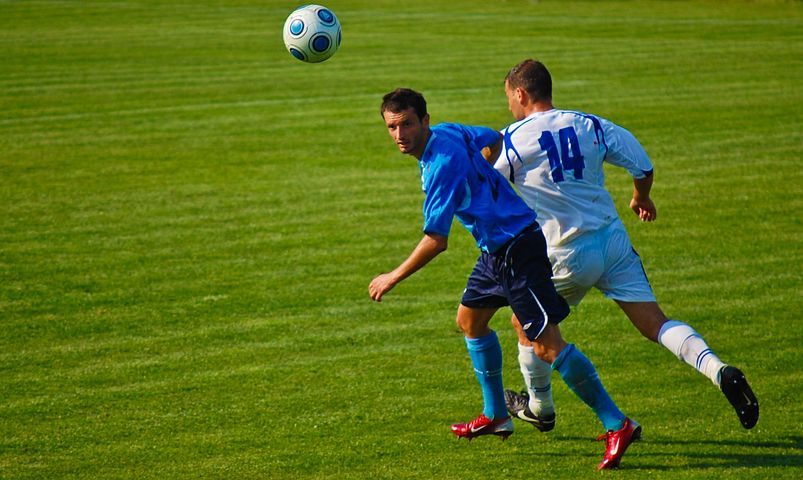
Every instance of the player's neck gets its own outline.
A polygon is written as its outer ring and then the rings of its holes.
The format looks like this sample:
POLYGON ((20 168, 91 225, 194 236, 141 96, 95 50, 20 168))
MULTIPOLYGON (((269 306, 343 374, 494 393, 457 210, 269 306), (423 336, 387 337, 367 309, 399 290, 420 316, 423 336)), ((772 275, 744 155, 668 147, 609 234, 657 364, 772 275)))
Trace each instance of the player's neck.
POLYGON ((551 101, 540 101, 538 102, 532 102, 525 108, 525 112, 526 116, 532 115, 534 113, 545 112, 551 110, 555 108, 551 101))
POLYGON ((425 134, 419 147, 414 151, 410 153, 412 156, 418 160, 420 160, 423 155, 425 151, 430 138, 432 134, 431 130, 427 127, 425 134))

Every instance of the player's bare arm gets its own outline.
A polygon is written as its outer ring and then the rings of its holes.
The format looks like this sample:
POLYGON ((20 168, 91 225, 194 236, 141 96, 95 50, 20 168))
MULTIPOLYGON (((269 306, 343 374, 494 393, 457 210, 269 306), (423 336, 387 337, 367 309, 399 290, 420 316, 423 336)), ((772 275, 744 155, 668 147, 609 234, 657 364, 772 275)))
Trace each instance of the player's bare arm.
POLYGON ((389 291, 397 284, 423 267, 439 254, 447 249, 448 243, 448 238, 444 236, 435 234, 425 234, 419 243, 407 259, 391 272, 381 274, 374 278, 369 286, 369 293, 372 300, 380 302, 383 295, 389 291))
POLYGON ((657 211, 655 206, 650 197, 650 193, 653 182, 653 174, 652 173, 642 178, 634 178, 634 190, 633 197, 630 202, 630 207, 643 223, 653 221, 657 218, 657 211))

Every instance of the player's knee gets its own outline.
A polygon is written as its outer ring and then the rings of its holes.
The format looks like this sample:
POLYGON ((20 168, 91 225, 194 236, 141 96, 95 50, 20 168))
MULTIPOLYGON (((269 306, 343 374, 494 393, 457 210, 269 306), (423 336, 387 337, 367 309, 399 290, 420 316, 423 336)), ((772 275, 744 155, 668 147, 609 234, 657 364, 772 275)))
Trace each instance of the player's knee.
POLYGON ((658 342, 658 339, 661 329, 667 320, 663 315, 652 315, 645 318, 636 325, 637 328, 642 335, 649 340, 654 342, 658 342))
POLYGON ((552 364, 556 359, 562 350, 568 346, 565 340, 563 339, 558 326, 553 324, 547 324, 546 328, 538 338, 532 341, 534 352, 539 358, 545 362, 552 364))
POLYGON ((484 329, 483 329, 481 324, 471 320, 473 319, 458 316, 456 323, 458 327, 462 332, 466 336, 470 338, 475 338, 485 333, 484 329))
POLYGON ((455 321, 455 322, 457 326, 464 334, 468 334, 467 330, 469 326, 465 320, 464 320, 460 318, 462 317, 458 316, 455 321))
POLYGON ((537 342, 532 342, 533 350, 536 355, 543 361, 550 364, 554 363, 556 356, 553 350, 537 342))
POLYGON ((518 338, 518 342, 523 345, 530 345, 530 341, 527 337, 524 331, 522 326, 517 317, 514 314, 511 318, 511 322, 516 332, 518 338))
POLYGON ((646 338, 657 343, 660 331, 667 319, 660 307, 654 302, 645 302, 632 304, 624 303, 620 304, 627 314, 635 328, 646 338))

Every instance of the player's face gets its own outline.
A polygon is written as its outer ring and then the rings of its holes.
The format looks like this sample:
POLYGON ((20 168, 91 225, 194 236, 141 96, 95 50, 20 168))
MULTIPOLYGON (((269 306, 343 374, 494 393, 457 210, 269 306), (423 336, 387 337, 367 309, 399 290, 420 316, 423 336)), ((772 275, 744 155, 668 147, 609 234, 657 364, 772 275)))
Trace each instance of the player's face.
POLYGON ((505 92, 508 99, 509 109, 516 120, 520 120, 526 117, 522 103, 522 99, 521 97, 522 93, 521 89, 511 89, 509 84, 506 80, 505 85, 505 92))
POLYGON ((427 135, 429 128, 429 115, 425 115, 423 119, 420 119, 413 108, 409 108, 401 112, 395 112, 387 111, 383 112, 383 116, 390 135, 402 153, 412 155, 419 159, 422 154, 426 146, 427 135))

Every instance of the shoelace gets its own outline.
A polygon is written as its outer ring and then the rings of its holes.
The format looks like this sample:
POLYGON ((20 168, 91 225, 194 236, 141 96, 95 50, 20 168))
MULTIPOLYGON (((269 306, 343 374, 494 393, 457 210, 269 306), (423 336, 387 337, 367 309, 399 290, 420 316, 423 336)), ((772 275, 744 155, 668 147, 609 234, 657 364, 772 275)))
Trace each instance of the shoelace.
POLYGON ((614 432, 610 430, 605 433, 601 435, 596 438, 596 441, 606 440, 606 446, 611 437, 611 436, 614 432))

